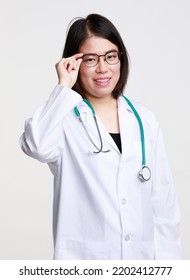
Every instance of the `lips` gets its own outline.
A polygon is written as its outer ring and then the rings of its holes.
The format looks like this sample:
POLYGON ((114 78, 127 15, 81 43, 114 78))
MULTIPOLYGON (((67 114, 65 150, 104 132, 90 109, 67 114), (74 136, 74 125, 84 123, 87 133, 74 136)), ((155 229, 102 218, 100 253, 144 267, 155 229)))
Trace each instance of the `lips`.
POLYGON ((104 86, 109 84, 111 79, 112 78, 97 78, 99 79, 95 79, 96 84, 100 85, 104 85, 104 86))

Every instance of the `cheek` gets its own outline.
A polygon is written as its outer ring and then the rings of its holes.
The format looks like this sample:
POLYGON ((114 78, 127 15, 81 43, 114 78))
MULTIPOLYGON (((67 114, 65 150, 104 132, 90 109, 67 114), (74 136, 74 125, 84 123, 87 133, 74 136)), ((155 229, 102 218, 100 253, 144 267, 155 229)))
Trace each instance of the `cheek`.
POLYGON ((118 81, 120 77, 120 66, 115 70, 114 75, 115 73, 115 77, 118 81))
POLYGON ((80 79, 87 76, 87 73, 86 68, 83 67, 83 65, 82 63, 79 69, 79 77, 80 79))
POLYGON ((88 80, 88 78, 92 77, 91 76, 91 74, 90 69, 85 69, 82 67, 80 67, 78 76, 79 78, 80 83, 83 85, 85 85, 88 80))

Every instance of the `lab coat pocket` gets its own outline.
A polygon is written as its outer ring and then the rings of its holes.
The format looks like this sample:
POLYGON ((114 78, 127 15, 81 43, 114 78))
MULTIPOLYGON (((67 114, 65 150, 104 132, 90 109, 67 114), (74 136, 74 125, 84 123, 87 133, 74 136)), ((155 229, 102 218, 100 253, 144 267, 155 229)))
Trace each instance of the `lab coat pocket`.
POLYGON ((56 253, 57 256, 56 259, 65 259, 69 260, 73 259, 77 260, 89 260, 102 259, 106 259, 106 246, 105 242, 101 242, 81 241, 68 239, 62 238, 60 241, 59 248, 57 248, 56 253))

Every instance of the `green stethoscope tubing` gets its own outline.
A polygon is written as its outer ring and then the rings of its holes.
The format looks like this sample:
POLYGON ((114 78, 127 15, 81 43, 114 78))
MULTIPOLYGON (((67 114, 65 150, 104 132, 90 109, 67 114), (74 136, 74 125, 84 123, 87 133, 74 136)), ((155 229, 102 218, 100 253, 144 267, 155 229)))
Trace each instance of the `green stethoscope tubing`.
MULTIPOLYGON (((96 114, 94 109, 92 105, 87 99, 83 99, 83 100, 90 108, 93 114, 94 117, 96 114)), ((74 111, 77 117, 80 117, 80 113, 76 105, 74 108, 74 111)))
POLYGON ((143 127, 142 121, 138 113, 129 99, 125 96, 122 97, 126 100, 126 101, 132 110, 136 117, 138 121, 140 129, 141 138, 141 142, 142 158, 142 166, 145 166, 146 164, 145 146, 144 128, 143 127))
MULTIPOLYGON (((151 176, 151 172, 147 165, 146 167, 146 162, 145 143, 144 130, 142 121, 137 111, 131 102, 126 96, 122 95, 125 100, 132 110, 138 122, 140 130, 141 139, 141 143, 142 163, 142 167, 138 175, 139 178, 143 181, 147 181, 149 180, 151 176)), ((103 146, 102 138, 100 132, 97 122, 96 115, 95 111, 92 105, 87 99, 83 99, 84 102, 88 105, 91 110, 95 121, 99 136, 101 145, 100 149, 97 147, 91 138, 80 116, 80 113, 76 105, 74 108, 74 111, 76 115, 79 119, 83 126, 86 132, 88 137, 93 144, 98 150, 97 152, 93 152, 95 153, 104 152, 108 152, 109 150, 104 151, 102 150, 103 146)))

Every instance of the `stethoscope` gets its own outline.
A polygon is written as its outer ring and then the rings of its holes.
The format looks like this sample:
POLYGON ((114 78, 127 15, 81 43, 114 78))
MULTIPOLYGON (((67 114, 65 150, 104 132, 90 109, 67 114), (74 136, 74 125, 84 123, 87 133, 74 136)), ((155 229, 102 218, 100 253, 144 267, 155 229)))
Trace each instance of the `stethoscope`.
MULTIPOLYGON (((141 142, 142 160, 142 165, 141 169, 138 174, 139 179, 142 181, 148 181, 151 177, 151 173, 150 169, 146 164, 145 144, 144 130, 141 118, 136 110, 133 105, 127 97, 123 95, 123 97, 130 107, 135 115, 139 125, 141 138, 141 142)), ((81 123, 90 141, 97 150, 98 151, 93 151, 93 153, 97 154, 101 152, 106 153, 110 151, 111 150, 103 150, 103 143, 100 131, 97 120, 95 111, 92 105, 87 99, 83 99, 83 100, 89 107, 91 109, 94 120, 98 133, 100 141, 100 148, 98 148, 96 144, 95 144, 88 131, 84 124, 84 123, 80 115, 80 113, 77 106, 74 107, 74 111, 76 115, 81 123)))

